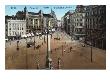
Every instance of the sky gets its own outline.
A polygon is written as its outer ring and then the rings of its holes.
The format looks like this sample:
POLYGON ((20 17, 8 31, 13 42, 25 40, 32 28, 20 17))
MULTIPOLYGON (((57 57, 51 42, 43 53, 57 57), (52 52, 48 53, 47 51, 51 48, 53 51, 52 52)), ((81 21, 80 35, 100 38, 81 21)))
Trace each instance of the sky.
POLYGON ((63 17, 65 13, 69 11, 70 10, 75 10, 76 6, 77 5, 6 5, 5 8, 5 15, 10 15, 8 16, 15 15, 17 11, 23 11, 25 6, 27 7, 28 12, 36 12, 36 13, 40 10, 44 11, 43 12, 43 13, 47 13, 46 14, 51 12, 51 8, 55 13, 56 15, 58 20, 61 20, 61 17, 63 17))

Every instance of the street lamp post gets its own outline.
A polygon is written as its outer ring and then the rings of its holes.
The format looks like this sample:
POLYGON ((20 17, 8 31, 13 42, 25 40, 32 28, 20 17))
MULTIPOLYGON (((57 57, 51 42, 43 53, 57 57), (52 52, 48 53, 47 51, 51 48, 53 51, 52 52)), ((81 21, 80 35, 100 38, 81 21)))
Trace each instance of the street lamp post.
POLYGON ((35 23, 34 24, 35 20, 34 22, 35 19, 33 19, 33 27, 32 31, 33 29, 34 39, 34 51, 35 49, 35 36, 36 30, 34 25, 35 23))
POLYGON ((34 33, 34 51, 35 49, 35 31, 34 33))
POLYGON ((49 33, 48 27, 47 29, 47 50, 46 63, 46 68, 51 69, 52 69, 52 59, 50 57, 50 35, 48 35, 49 33))
POLYGON ((93 62, 92 57, 92 44, 91 47, 91 62, 93 62))
POLYGON ((44 37, 44 43, 46 43, 45 38, 45 34, 44 37))
POLYGON ((17 36, 17 48, 15 49, 19 50, 19 45, 18 34, 17 36))
POLYGON ((90 44, 91 48, 91 62, 93 62, 92 56, 93 58, 92 53, 92 29, 90 32, 91 42, 91 46, 90 44))
POLYGON ((62 46, 62 57, 63 55, 63 44, 62 46))
POLYGON ((18 46, 19 42, 18 40, 17 43, 17 50, 19 50, 19 44, 18 46))
POLYGON ((28 62, 27 51, 27 37, 26 39, 26 69, 28 69, 28 62))

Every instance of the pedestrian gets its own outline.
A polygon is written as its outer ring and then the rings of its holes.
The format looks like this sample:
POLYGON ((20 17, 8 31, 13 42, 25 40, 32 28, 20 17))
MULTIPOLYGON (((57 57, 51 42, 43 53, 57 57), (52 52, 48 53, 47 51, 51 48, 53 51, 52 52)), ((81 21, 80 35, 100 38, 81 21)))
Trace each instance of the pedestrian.
POLYGON ((61 67, 61 58, 58 58, 58 69, 62 68, 61 67))
POLYGON ((56 52, 56 47, 55 50, 56 52))
POLYGON ((72 48, 71 46, 70 49, 70 53, 72 49, 72 48))
POLYGON ((19 50, 19 44, 18 46, 19 42, 19 39, 17 42, 17 50, 19 50))
POLYGON ((52 33, 51 35, 51 40, 52 38, 52 33))
POLYGON ((64 51, 65 53, 65 50, 64 51))
POLYGON ((10 40, 10 46, 11 44, 11 38, 10 40))
POLYGON ((52 54, 52 49, 51 52, 52 54))

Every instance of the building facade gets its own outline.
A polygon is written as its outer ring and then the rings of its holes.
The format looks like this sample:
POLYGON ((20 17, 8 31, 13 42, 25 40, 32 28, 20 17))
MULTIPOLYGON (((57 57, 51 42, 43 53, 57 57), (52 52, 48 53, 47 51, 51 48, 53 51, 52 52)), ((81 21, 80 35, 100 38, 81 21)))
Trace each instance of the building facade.
POLYGON ((7 40, 8 36, 8 19, 12 19, 14 17, 6 15, 5 18, 5 37, 7 40))
POLYGON ((61 30, 64 31, 64 15, 61 19, 61 30))
POLYGON ((66 33, 70 35, 71 35, 71 30, 72 20, 71 22, 72 17, 71 19, 72 16, 71 16, 73 12, 73 10, 71 10, 67 12, 64 16, 63 21, 64 19, 63 23, 63 27, 66 33))
POLYGON ((62 22, 63 20, 62 25, 63 27, 61 28, 64 28, 65 32, 69 34, 73 39, 78 40, 84 41, 85 37, 85 7, 81 5, 77 5, 75 10, 68 11, 62 18, 63 19, 62 22))
POLYGON ((41 9, 38 13, 32 12, 28 12, 27 8, 25 6, 24 11, 26 15, 26 23, 27 31, 26 32, 28 33, 33 31, 34 30, 36 32, 40 32, 38 31, 42 32, 46 29, 44 28, 48 28, 51 29, 57 26, 57 19, 54 11, 51 9, 51 13, 47 14, 44 14, 42 10, 41 9))
POLYGON ((72 30, 72 35, 75 40, 79 40, 84 41, 85 37, 85 7, 81 5, 77 5, 79 6, 76 6, 75 12, 73 13, 71 19, 72 17, 72 24, 73 24, 71 28, 72 28, 73 32, 72 30))
POLYGON ((106 6, 104 5, 89 5, 91 6, 87 6, 86 9, 86 36, 85 43, 90 44, 95 47, 101 48, 102 49, 106 49, 106 6))
POLYGON ((46 29, 44 28, 47 28, 51 29, 57 27, 57 19, 54 11, 51 9, 51 12, 48 14, 44 14, 42 10, 38 10, 40 11, 38 13, 34 12, 29 12, 26 7, 25 7, 23 11, 18 11, 14 17, 14 15, 12 16, 5 16, 5 27, 6 37, 10 37, 9 38, 13 36, 14 38, 15 34, 21 36, 23 34, 34 33, 38 32, 42 32, 46 29), (16 30, 20 28, 23 28, 23 30, 16 30), (8 19, 8 23, 7 21, 8 19), (10 29, 11 27, 11 31, 10 29), (21 25, 23 26, 20 26, 21 25), (15 32, 16 31, 18 32, 15 32))
POLYGON ((33 30, 36 31, 37 30, 41 30, 43 27, 43 19, 42 12, 40 10, 38 13, 30 12, 26 12, 26 28, 27 26, 26 30, 27 34, 31 32, 33 32, 33 30))
POLYGON ((61 28, 61 20, 57 20, 57 24, 58 28, 62 29, 61 28))
POLYGON ((55 24, 54 20, 54 17, 52 15, 48 14, 43 14, 43 25, 44 29, 48 27, 50 29, 54 28, 54 22, 55 24))
POLYGON ((8 30, 7 28, 8 32, 8 36, 7 34, 8 38, 10 38, 11 39, 19 37, 26 34, 26 20, 18 20, 11 19, 7 20, 7 22, 8 30))

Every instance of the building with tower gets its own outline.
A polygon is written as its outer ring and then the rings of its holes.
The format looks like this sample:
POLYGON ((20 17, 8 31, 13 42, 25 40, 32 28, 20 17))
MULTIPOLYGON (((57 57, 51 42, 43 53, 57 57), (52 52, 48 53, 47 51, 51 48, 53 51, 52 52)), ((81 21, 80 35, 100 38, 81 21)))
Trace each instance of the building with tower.
MULTIPOLYGON (((57 19, 54 11, 51 9, 51 12, 48 14, 43 13, 42 9, 41 11, 40 9, 39 12, 29 12, 26 6, 23 11, 19 11, 15 13, 17 14, 14 16, 15 15, 11 16, 5 16, 5 19, 6 23, 5 21, 6 31, 6 36, 9 38, 12 34, 12 32, 10 36, 9 28, 13 29, 13 27, 8 25, 11 23, 15 23, 14 22, 18 24, 19 23, 23 24, 23 23, 26 25, 23 25, 25 29, 22 29, 25 30, 25 33, 24 32, 23 30, 23 35, 24 34, 32 33, 35 33, 36 35, 36 32, 42 32, 46 29, 45 28, 53 29, 51 28, 56 28, 57 26, 57 19)), ((19 36, 21 36, 22 32, 21 33, 19 36)))
POLYGON ((75 10, 71 10, 66 13, 65 14, 62 18, 63 18, 62 22, 63 20, 62 25, 63 27, 61 28, 64 28, 65 32, 70 35, 73 39, 78 40, 84 41, 85 33, 85 7, 82 5, 77 5, 75 10))

